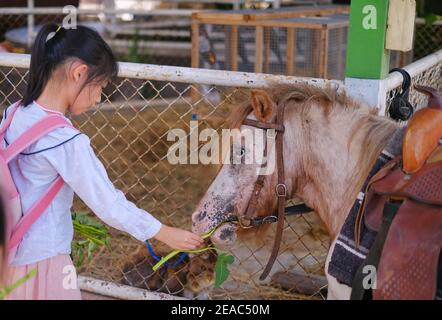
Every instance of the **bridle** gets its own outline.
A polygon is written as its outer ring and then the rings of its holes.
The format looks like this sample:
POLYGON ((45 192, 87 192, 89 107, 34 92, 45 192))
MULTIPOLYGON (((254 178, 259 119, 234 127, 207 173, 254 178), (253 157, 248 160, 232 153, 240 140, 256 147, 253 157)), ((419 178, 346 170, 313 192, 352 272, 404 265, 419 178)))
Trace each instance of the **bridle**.
MULTIPOLYGON (((272 252, 265 268, 259 279, 264 280, 268 275, 276 259, 278 254, 284 226, 284 217, 286 216, 305 213, 314 211, 304 204, 296 205, 286 208, 285 203, 287 199, 287 188, 285 182, 283 150, 283 136, 285 129, 283 124, 284 116, 285 103, 277 106, 277 111, 273 122, 263 122, 245 118, 241 124, 267 130, 274 129, 276 133, 276 137, 275 141, 276 149, 277 183, 275 187, 275 192, 277 199, 277 216, 273 215, 261 217, 254 217, 254 215, 260 193, 264 185, 266 175, 259 175, 254 185, 253 192, 246 209, 244 215, 239 215, 237 210, 230 216, 226 222, 236 223, 240 228, 247 229, 262 225, 277 222, 276 232, 272 252)), ((264 146, 264 157, 267 157, 267 145, 264 146)))

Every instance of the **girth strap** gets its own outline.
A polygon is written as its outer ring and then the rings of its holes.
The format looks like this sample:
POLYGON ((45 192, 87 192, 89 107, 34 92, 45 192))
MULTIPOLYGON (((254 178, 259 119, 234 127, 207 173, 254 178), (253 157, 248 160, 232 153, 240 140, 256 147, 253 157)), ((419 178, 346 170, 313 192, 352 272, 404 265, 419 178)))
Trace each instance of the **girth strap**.
POLYGON ((372 266, 377 270, 384 245, 389 229, 396 214, 402 204, 402 201, 386 201, 383 211, 383 216, 382 225, 370 250, 365 260, 358 269, 353 280, 352 286, 351 299, 354 300, 372 300, 372 290, 364 287, 364 278, 368 276, 366 269, 366 266, 372 266))

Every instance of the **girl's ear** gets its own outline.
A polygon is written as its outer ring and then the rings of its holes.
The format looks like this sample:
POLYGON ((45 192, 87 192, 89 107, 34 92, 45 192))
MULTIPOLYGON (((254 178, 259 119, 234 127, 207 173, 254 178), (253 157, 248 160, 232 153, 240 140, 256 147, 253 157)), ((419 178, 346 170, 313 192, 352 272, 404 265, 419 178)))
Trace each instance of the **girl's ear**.
POLYGON ((77 62, 73 64, 71 69, 70 71, 72 79, 77 82, 83 80, 87 78, 88 67, 86 64, 78 62, 77 62))
POLYGON ((251 90, 251 103, 256 117, 259 121, 266 122, 271 119, 273 113, 276 109, 276 106, 274 102, 267 92, 263 90, 251 90))

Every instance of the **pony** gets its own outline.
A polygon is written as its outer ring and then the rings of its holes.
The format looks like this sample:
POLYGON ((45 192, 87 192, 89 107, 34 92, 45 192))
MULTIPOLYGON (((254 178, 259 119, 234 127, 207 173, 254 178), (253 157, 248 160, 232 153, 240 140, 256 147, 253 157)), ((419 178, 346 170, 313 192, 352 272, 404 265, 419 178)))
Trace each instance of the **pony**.
MULTIPOLYGON (((292 85, 276 85, 266 89, 251 91, 251 99, 232 113, 229 123, 231 129, 248 129, 254 132, 262 129, 243 124, 245 119, 269 123, 275 118, 279 108, 284 108, 283 161, 287 199, 296 198, 302 199, 306 205, 315 210, 326 227, 332 241, 325 265, 325 272, 328 283, 328 299, 350 299, 351 290, 349 286, 340 283, 327 272, 328 266, 337 237, 354 202, 372 166, 394 132, 401 126, 390 119, 378 115, 377 110, 348 96, 345 91, 331 85, 323 87, 303 83, 292 85)), ((239 230, 237 223, 227 222, 234 212, 238 216, 244 215, 250 201, 258 175, 259 163, 225 163, 192 214, 192 230, 201 235, 219 226, 210 238, 214 245, 222 249, 228 249, 233 246, 237 238, 252 233, 257 237, 268 229, 265 225, 244 231, 239 230)), ((261 191, 254 207, 254 217, 261 217, 271 215, 276 211, 278 201, 275 195, 275 187, 278 183, 277 171, 265 177, 261 191)), ((252 152, 264 154, 264 143, 248 142, 244 139, 232 143, 231 150, 240 150, 240 156, 245 157, 252 152)), ((275 157, 275 150, 269 150, 268 158, 275 157)))

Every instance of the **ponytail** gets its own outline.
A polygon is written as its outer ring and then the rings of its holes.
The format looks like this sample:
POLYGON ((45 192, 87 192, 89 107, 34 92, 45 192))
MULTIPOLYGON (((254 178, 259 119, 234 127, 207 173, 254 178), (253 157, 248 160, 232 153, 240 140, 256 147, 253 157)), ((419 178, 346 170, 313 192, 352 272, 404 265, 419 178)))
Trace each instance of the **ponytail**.
POLYGON ((95 80, 112 80, 118 75, 118 67, 113 54, 110 48, 97 32, 85 26, 79 26, 75 29, 66 29, 53 23, 50 23, 43 26, 38 33, 31 52, 31 59, 28 80, 28 84, 22 100, 22 105, 27 106, 40 96, 54 71, 69 58, 77 58, 89 66, 88 75, 85 85, 95 80))

